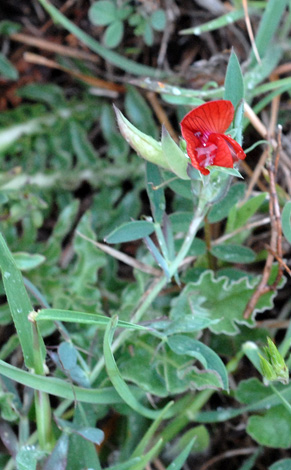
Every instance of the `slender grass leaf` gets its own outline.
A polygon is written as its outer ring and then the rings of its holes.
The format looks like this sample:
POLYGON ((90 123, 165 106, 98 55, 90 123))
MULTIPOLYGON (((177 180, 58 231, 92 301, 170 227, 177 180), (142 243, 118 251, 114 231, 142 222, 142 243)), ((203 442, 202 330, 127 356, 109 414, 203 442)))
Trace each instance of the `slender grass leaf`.
MULTIPOLYGON (((255 40, 258 52, 260 57, 264 57, 265 53, 269 49, 269 45, 278 29, 278 26, 287 6, 287 0, 269 0, 264 11, 255 40)), ((255 65, 256 59, 252 49, 251 56, 251 65, 255 65)))
POLYGON ((82 42, 87 45, 90 49, 110 63, 130 73, 137 75, 144 75, 154 77, 166 75, 152 68, 135 62, 122 56, 117 53, 107 49, 89 35, 83 31, 77 26, 75 25, 68 19, 56 8, 46 0, 39 0, 39 2, 50 15, 52 17, 53 21, 61 25, 75 36, 82 42))
MULTIPOLYGON (((74 386, 64 380, 57 378, 41 376, 24 371, 0 360, 0 374, 13 380, 36 390, 42 391, 52 395, 71 400, 76 400, 81 402, 104 405, 108 405, 118 403, 124 403, 117 392, 113 388, 91 389, 74 386)), ((139 397, 145 395, 135 387, 129 387, 130 394, 136 393, 139 397)))
POLYGON ((160 413, 160 410, 151 410, 140 404, 132 393, 129 387, 123 379, 118 369, 113 355, 111 349, 111 345, 113 337, 117 322, 117 318, 115 316, 108 325, 105 332, 103 345, 104 351, 104 356, 106 368, 109 377, 114 387, 119 395, 124 401, 127 405, 138 413, 150 419, 154 419, 158 417, 160 413))
POLYGON ((127 461, 122 463, 117 463, 119 464, 109 467, 107 467, 103 470, 127 470, 131 469, 133 465, 137 464, 141 461, 141 457, 134 457, 136 458, 131 458, 127 461))
MULTIPOLYGON (((35 319, 38 321, 50 320, 57 321, 78 323, 87 324, 95 324, 104 327, 106 327, 111 320, 110 318, 100 314, 94 314, 83 312, 72 311, 68 310, 53 309, 47 308, 49 309, 42 309, 38 311, 35 319)), ((147 328, 139 325, 127 322, 121 320, 117 322, 117 327, 127 328, 131 329, 142 330, 147 330, 147 328)))
POLYGON ((29 313, 33 312, 33 308, 24 285, 22 277, 20 272, 17 268, 13 257, 1 233, 0 235, 0 267, 2 274, 3 283, 9 306, 14 323, 19 339, 23 353, 25 365, 29 368, 35 368, 36 353, 43 361, 46 353, 44 344, 42 338, 39 336, 40 351, 34 351, 32 325, 28 318, 29 313))
POLYGON ((163 439, 159 439, 157 443, 143 456, 141 457, 141 461, 137 464, 130 468, 130 470, 144 470, 144 469, 151 460, 158 455, 163 443, 163 439))
POLYGON ((193 445, 195 441, 195 438, 193 438, 188 444, 185 448, 175 460, 168 466, 166 470, 181 470, 182 466, 183 466, 189 455, 193 445))
MULTIPOLYGON (((179 34, 186 35, 190 34, 199 35, 205 32, 213 31, 229 25, 234 23, 234 22, 244 18, 245 14, 243 9, 235 9, 231 11, 199 26, 196 26, 192 28, 185 29, 180 31, 179 34)), ((259 11, 253 8, 249 8, 249 15, 255 14, 259 11)), ((257 8, 264 8, 265 2, 263 2, 263 5, 258 5, 257 8)))
POLYGON ((153 222, 143 221, 131 221, 133 222, 125 223, 118 227, 106 236, 104 240, 108 243, 122 243, 139 239, 143 238, 153 233, 155 228, 153 222))
POLYGON ((132 455, 132 457, 136 457, 142 454, 145 450, 149 444, 159 426, 166 415, 170 407, 172 407, 174 402, 169 402, 160 413, 160 414, 153 423, 152 423, 147 431, 134 451, 132 455))

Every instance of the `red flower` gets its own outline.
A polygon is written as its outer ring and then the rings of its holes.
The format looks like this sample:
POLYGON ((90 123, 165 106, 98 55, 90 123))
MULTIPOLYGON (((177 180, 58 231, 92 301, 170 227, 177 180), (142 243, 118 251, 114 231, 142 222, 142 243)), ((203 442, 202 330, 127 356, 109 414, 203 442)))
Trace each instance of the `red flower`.
POLYGON ((193 167, 199 170, 202 174, 206 175, 210 172, 205 168, 212 165, 230 168, 233 168, 233 164, 240 159, 244 159, 246 156, 240 145, 228 135, 224 135, 233 120, 234 114, 234 108, 231 102, 226 100, 218 100, 206 103, 189 112, 183 119, 181 123, 182 134, 187 144, 187 152, 191 160, 193 167))

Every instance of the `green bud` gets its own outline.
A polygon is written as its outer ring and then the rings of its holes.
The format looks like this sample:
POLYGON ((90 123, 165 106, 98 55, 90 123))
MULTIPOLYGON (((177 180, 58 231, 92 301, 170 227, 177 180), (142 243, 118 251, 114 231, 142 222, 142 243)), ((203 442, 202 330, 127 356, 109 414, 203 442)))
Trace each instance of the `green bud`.
POLYGON ((268 346, 264 348, 264 353, 265 351, 266 359, 260 355, 260 364, 263 376, 269 381, 279 381, 285 384, 289 383, 289 372, 286 364, 282 356, 271 339, 267 337, 268 346))
POLYGON ((134 150, 143 158, 148 161, 164 168, 168 170, 172 170, 164 155, 161 144, 151 137, 147 135, 140 131, 126 119, 119 109, 114 106, 115 111, 119 128, 121 133, 125 139, 134 150))

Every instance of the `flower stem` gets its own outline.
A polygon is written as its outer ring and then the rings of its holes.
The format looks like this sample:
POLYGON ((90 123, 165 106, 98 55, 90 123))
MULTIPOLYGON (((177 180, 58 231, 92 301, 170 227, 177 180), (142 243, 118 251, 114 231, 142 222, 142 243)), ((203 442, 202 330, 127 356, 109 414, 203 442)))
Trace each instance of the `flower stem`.
MULTIPOLYGON (((190 225, 186 236, 181 248, 176 257, 169 267, 170 277, 173 277, 177 272, 180 265, 186 256, 190 248, 206 212, 206 204, 204 199, 201 199, 190 225)), ((155 280, 143 297, 142 302, 133 315, 131 319, 131 323, 138 323, 151 304, 157 297, 167 283, 167 278, 164 276, 155 280)), ((113 343, 111 348, 113 353, 129 338, 132 332, 129 330, 124 330, 116 339, 113 343)), ((92 383, 94 382, 105 365, 104 358, 102 356, 92 371, 90 378, 92 383)))

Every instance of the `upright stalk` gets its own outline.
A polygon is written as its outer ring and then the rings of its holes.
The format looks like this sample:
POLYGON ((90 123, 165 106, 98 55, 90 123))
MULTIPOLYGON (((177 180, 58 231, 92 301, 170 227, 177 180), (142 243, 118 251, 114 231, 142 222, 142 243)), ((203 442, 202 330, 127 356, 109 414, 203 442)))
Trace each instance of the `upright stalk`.
MULTIPOLYGON (((176 257, 169 266, 170 277, 174 276, 178 270, 179 266, 187 255, 201 223, 205 215, 207 209, 207 205, 204 199, 202 197, 190 225, 184 241, 176 257)), ((151 304, 157 297, 167 283, 167 278, 164 276, 154 281, 144 297, 144 299, 131 318, 131 322, 138 323, 151 304)), ((111 348, 113 353, 131 336, 131 330, 124 330, 116 339, 113 343, 111 348)), ((92 384, 95 381, 105 364, 104 357, 101 357, 92 372, 90 378, 92 384)))

